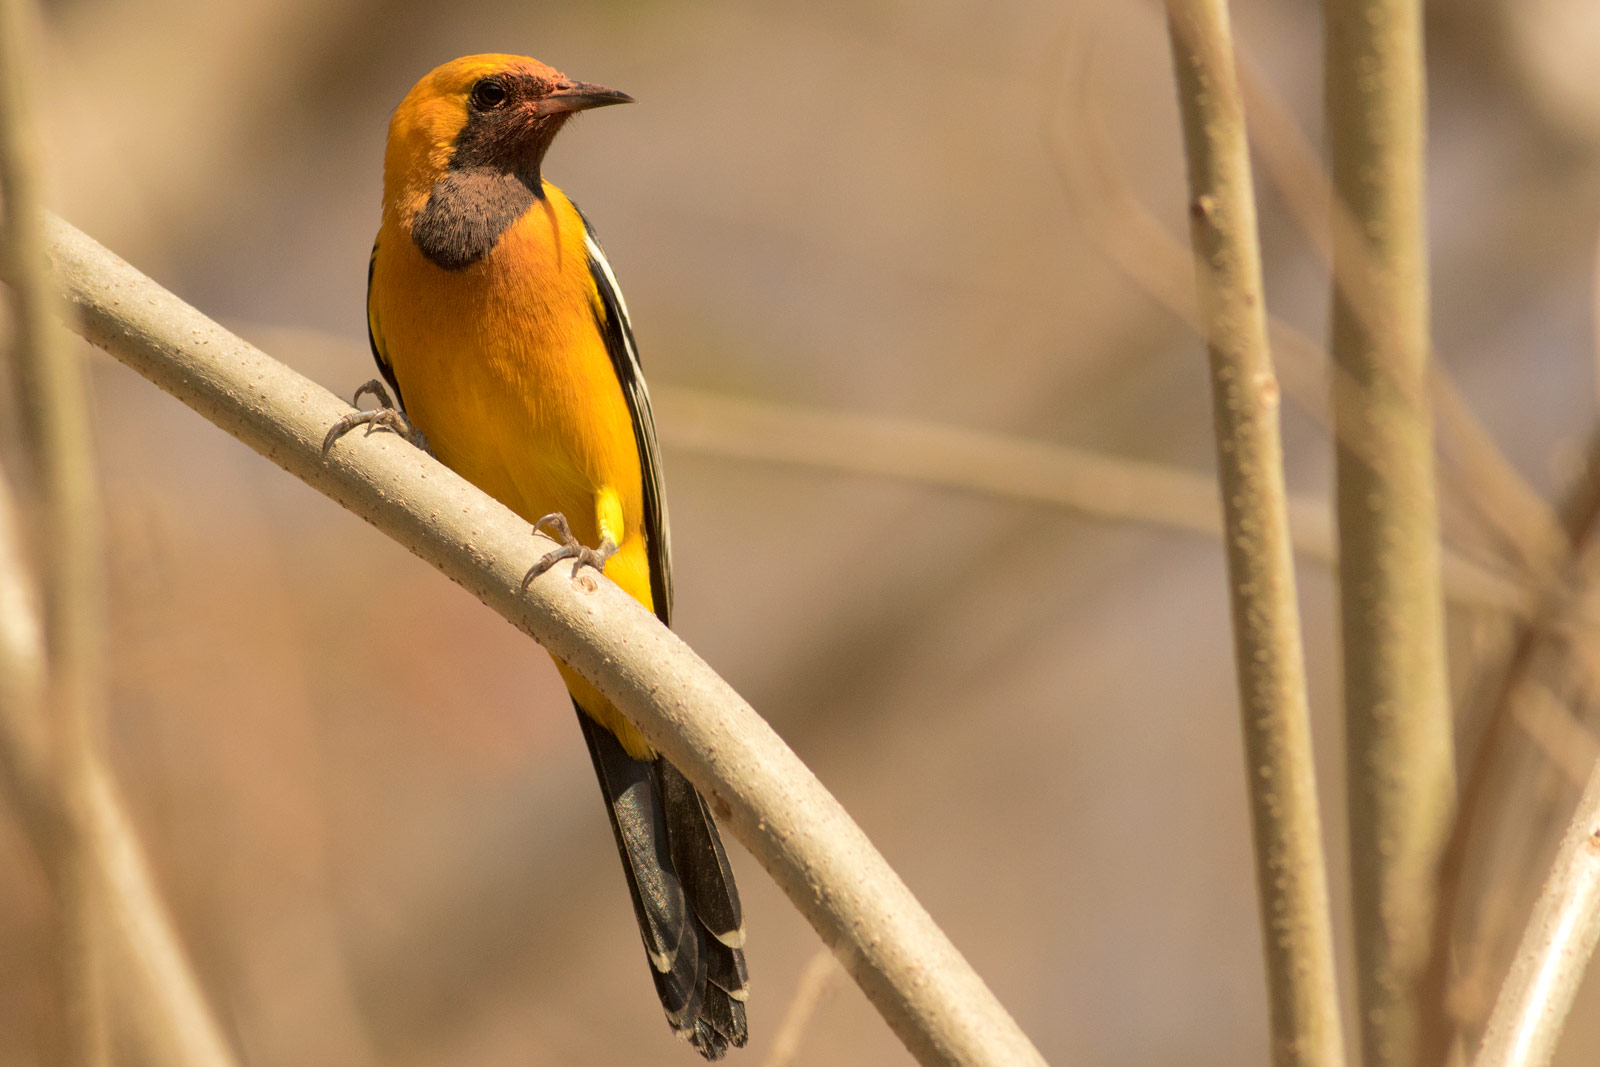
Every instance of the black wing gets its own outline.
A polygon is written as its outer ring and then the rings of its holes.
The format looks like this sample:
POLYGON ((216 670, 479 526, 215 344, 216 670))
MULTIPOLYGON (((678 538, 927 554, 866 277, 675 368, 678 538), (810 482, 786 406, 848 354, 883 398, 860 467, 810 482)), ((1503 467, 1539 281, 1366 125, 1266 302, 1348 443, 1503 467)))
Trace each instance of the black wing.
POLYGON ((652 597, 656 615, 670 625, 672 598, 670 539, 659 448, 651 406, 625 304, 615 278, 592 227, 579 210, 585 227, 588 264, 599 298, 595 310, 596 319, 629 408, 640 460, 644 502, 644 531, 649 559, 652 597))
POLYGON ((396 403, 404 410, 404 403, 399 384, 391 366, 380 344, 378 330, 372 298, 372 286, 379 243, 375 240, 370 254, 367 284, 367 319, 369 343, 373 356, 382 376, 394 390, 396 403))

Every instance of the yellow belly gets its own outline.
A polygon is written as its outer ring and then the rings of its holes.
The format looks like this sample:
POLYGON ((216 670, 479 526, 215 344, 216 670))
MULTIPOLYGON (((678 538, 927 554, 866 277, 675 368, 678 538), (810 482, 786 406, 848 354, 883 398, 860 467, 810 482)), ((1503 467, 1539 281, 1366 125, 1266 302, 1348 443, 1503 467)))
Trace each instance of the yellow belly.
MULTIPOLYGON (((562 512, 581 543, 595 547, 606 536, 619 546, 605 573, 647 607, 652 607, 639 455, 630 412, 596 321, 582 220, 561 192, 546 183, 546 196, 504 233, 489 256, 461 270, 447 271, 426 260, 396 220, 386 217, 374 259, 370 311, 378 344, 398 381, 407 411, 442 462, 531 522, 550 512, 562 512)), ((636 758, 651 755, 647 742, 586 682, 557 661, 578 705, 617 735, 636 758)))

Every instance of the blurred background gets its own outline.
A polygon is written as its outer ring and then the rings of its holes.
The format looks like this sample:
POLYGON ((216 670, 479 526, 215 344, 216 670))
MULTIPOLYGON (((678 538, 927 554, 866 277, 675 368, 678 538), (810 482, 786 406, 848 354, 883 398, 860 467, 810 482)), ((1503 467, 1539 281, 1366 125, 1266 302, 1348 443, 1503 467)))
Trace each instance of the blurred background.
MULTIPOLYGON (((362 307, 388 114, 414 80, 441 61, 476 51, 527 53, 640 101, 582 118, 560 136, 545 169, 594 220, 625 290, 658 406, 674 527, 679 632, 765 715, 841 799, 1052 1062, 1121 1065, 1266 1063, 1266 1014, 1222 557, 1214 538, 989 495, 738 455, 738 442, 707 448, 684 390, 1011 435, 1210 474, 1213 449, 1204 349, 1170 302, 1129 276, 1119 196, 1136 198, 1181 243, 1185 192, 1165 26, 1157 4, 926 1, 458 4, 351 0, 65 0, 45 5, 44 114, 53 202, 66 217, 189 301, 338 394, 373 376, 362 307)), ((557 675, 541 651, 423 563, 98 353, 91 379, 110 541, 113 666, 107 745, 162 887, 223 1025, 252 1066, 698 1063, 660 1017, 591 769, 557 675)), ((1438 357, 1521 478, 1555 502, 1580 478, 1596 413, 1594 264, 1600 183, 1600 13, 1584 0, 1447 0, 1430 10, 1431 193, 1438 357)), ((1488 978, 1457 988, 1454 1007, 1475 1027, 1576 789, 1524 733, 1513 734, 1493 809, 1519 812, 1514 848, 1485 837, 1459 933, 1488 978)), ((0 1064, 36 1064, 55 1041, 46 883, 13 819, 0 818, 0 1064)), ((760 868, 733 845, 750 931, 752 1041, 739 1062, 761 1065, 819 941, 760 868)), ((1317 751, 1340 937, 1348 931, 1334 583, 1314 560, 1300 569, 1317 751)), ((1315 3, 1236 0, 1241 45, 1315 145, 1320 143, 1320 11, 1315 3)), ((1311 338, 1323 336, 1327 281, 1314 241, 1262 180, 1269 304, 1311 338)), ((1469 764, 1512 627, 1504 611, 1464 596, 1450 611, 1452 664, 1469 764)), ((794 1063, 852 1065, 912 1062, 858 991, 841 979, 820 999, 794 1063)), ((1483 571, 1521 582, 1492 520, 1500 499, 1459 475, 1444 485, 1446 540, 1483 571)), ((1291 403, 1284 414, 1292 489, 1325 502, 1332 447, 1319 414, 1291 403)), ((1565 748, 1586 753, 1588 698, 1550 655, 1565 748)), ((1600 1057, 1600 984, 1574 1011, 1560 1063, 1600 1057)))

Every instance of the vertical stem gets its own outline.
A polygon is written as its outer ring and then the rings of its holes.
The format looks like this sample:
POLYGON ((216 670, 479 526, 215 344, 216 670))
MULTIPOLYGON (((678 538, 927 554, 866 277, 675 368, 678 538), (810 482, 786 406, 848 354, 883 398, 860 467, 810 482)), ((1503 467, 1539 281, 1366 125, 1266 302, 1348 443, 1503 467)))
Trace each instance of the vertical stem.
POLYGON ((51 851, 61 918, 66 1062, 74 1067, 99 1067, 109 1060, 99 953, 101 915, 86 818, 90 725, 101 682, 101 585, 98 517, 82 368, 52 316, 55 289, 47 281, 43 223, 40 210, 29 76, 36 49, 29 47, 31 20, 26 0, 0 0, 0 190, 6 207, 8 273, 13 292, 16 359, 22 422, 42 503, 35 541, 42 557, 47 657, 46 699, 55 733, 54 762, 67 815, 57 822, 51 851))
POLYGON ((1243 111, 1225 0, 1167 0, 1188 163, 1191 229, 1199 299, 1210 358, 1233 622, 1272 1026, 1272 1061, 1279 1067, 1335 1067, 1343 1062, 1327 890, 1311 748, 1303 659, 1282 467, 1278 388, 1268 347, 1258 238, 1243 111))
POLYGON ((1411 1067, 1423 1048, 1439 1049, 1444 1005, 1419 998, 1419 978, 1429 956, 1437 868, 1453 815, 1454 773, 1441 598, 1432 416, 1428 403, 1429 303, 1423 196, 1425 122, 1421 0, 1326 0, 1326 102, 1336 197, 1357 225, 1334 228, 1333 355, 1352 387, 1336 391, 1338 515, 1353 895, 1364 1062, 1370 1067, 1411 1067), (1359 455, 1347 442, 1363 441, 1359 455))

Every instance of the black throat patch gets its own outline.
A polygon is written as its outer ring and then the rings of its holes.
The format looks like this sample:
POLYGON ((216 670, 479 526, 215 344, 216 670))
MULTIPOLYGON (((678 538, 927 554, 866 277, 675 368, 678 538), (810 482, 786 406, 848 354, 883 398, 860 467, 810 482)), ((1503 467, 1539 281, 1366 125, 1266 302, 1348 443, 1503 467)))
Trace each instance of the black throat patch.
POLYGON ((570 115, 563 113, 529 119, 529 106, 550 92, 550 82, 531 74, 507 73, 491 79, 506 93, 502 105, 485 108, 469 102, 468 117, 457 137, 446 173, 435 183, 428 201, 412 222, 412 239, 427 259, 446 270, 461 270, 491 253, 501 235, 543 197, 541 167, 546 150, 570 115))
POLYGON ((480 260, 492 250, 502 234, 544 196, 538 172, 527 178, 487 164, 459 169, 452 168, 434 186, 428 202, 412 221, 412 239, 425 257, 444 270, 460 270, 480 260))

